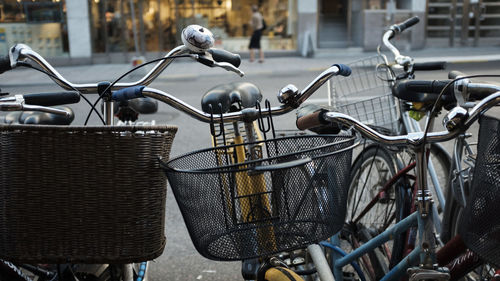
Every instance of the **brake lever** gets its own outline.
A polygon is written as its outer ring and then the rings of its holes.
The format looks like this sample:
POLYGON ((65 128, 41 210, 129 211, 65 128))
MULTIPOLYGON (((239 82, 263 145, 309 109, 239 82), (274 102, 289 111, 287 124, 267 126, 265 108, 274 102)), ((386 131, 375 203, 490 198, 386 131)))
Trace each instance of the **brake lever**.
POLYGON ((15 102, 3 102, 5 103, 0 103, 0 111, 34 111, 45 112, 60 115, 67 117, 71 116, 71 113, 68 112, 64 110, 49 107, 34 105, 28 105, 23 103, 15 102))
POLYGON ((243 77, 245 73, 238 68, 229 63, 225 62, 215 62, 214 60, 213 65, 216 66, 220 67, 228 71, 231 71, 237 74, 241 77, 243 77))
POLYGON ((219 67, 224 69, 228 71, 231 71, 237 74, 241 77, 243 77, 245 73, 238 68, 229 63, 225 62, 218 62, 214 61, 212 56, 210 53, 206 52, 205 54, 192 54, 193 59, 207 66, 212 67, 219 67))

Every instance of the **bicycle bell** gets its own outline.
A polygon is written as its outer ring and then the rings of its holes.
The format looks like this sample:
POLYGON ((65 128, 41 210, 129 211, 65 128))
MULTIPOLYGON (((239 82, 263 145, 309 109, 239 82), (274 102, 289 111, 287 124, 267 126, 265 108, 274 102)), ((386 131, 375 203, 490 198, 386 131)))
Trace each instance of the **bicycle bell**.
POLYGON ((297 87, 296 86, 292 84, 288 84, 280 90, 278 94, 278 98, 279 102, 285 104, 290 102, 294 98, 298 95, 299 91, 297 87))
POLYGON ((196 53, 203 53, 214 45, 214 38, 212 32, 206 28, 199 25, 190 25, 183 29, 181 38, 184 45, 190 50, 196 53))
POLYGON ((443 124, 446 129, 450 132, 463 125, 465 121, 468 117, 469 116, 467 110, 462 107, 458 106, 449 111, 449 112, 443 119, 443 124))

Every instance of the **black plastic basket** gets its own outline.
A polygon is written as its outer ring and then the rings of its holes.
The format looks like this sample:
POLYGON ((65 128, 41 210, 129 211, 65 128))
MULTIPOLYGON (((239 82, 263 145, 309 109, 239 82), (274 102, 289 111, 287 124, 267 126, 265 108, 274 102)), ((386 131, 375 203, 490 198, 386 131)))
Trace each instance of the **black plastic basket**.
POLYGON ((487 262, 500 268, 500 210, 499 206, 500 200, 500 120, 490 116, 483 115, 480 119, 480 125, 478 149, 472 184, 472 190, 463 216, 460 223, 460 234, 467 246, 487 262))
POLYGON ((199 253, 207 258, 215 260, 238 260, 268 255, 279 252, 303 247, 327 238, 340 230, 344 222, 349 174, 354 138, 349 136, 332 136, 306 135, 267 140, 253 143, 224 146, 189 153, 162 164, 185 221, 192 240, 199 253), (257 148, 267 157, 238 164, 237 154, 245 149, 252 151, 249 147, 257 148))

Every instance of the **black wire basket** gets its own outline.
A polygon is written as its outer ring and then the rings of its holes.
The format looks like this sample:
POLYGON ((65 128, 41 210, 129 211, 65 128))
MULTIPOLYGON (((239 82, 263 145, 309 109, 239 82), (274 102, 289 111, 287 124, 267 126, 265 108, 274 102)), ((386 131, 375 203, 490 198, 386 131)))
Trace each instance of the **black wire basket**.
POLYGON ((480 125, 478 149, 472 184, 472 190, 460 223, 460 234, 467 246, 487 262, 493 264, 497 267, 500 267, 500 213, 499 205, 500 199, 500 119, 493 117, 484 115, 480 117, 480 125))
POLYGON ((192 240, 199 253, 205 257, 214 260, 239 260, 269 255, 284 251, 303 247, 322 240, 336 233, 344 223, 349 174, 354 138, 350 136, 318 135, 303 135, 216 147, 190 153, 173 159, 162 164, 185 221, 192 240), (257 159, 239 163, 242 158, 257 159))

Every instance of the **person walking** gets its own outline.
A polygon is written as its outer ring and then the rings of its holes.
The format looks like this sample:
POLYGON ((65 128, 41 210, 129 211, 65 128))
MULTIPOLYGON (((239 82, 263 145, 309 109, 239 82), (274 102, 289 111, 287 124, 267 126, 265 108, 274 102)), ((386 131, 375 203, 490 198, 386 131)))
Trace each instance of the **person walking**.
POLYGON ((250 41, 249 47, 250 53, 250 62, 253 62, 255 59, 255 54, 254 52, 257 48, 259 52, 259 61, 261 64, 264 60, 264 54, 260 44, 260 41, 264 27, 263 18, 262 14, 259 11, 257 5, 252 5, 252 15, 251 24, 253 31, 250 41))

